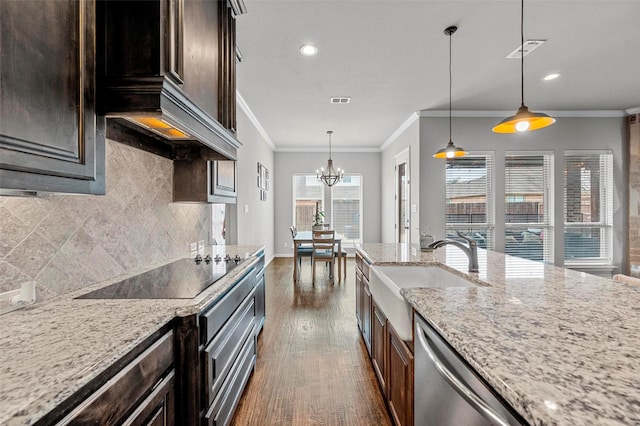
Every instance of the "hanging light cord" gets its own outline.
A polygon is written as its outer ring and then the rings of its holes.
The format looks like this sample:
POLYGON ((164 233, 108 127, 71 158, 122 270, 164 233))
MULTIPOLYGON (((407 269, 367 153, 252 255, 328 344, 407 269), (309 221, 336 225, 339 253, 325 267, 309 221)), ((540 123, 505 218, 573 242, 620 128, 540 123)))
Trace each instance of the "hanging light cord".
POLYGON ((327 133, 329 134, 329 160, 331 160, 331 137, 332 131, 328 131, 327 133))
POLYGON ((521 0, 521 21, 520 25, 521 29, 521 106, 524 106, 524 36, 523 25, 524 17, 523 19, 524 13, 524 0, 521 0))
POLYGON ((453 32, 449 32, 449 89, 449 124, 450 138, 450 142, 452 142, 452 36, 453 32))

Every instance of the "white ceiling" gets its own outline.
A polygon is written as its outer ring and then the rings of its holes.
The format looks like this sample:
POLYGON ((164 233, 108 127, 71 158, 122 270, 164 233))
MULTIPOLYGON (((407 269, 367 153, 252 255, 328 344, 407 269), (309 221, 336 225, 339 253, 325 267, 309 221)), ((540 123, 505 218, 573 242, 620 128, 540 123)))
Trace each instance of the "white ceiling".
MULTIPOLYGON (((326 130, 333 130, 333 150, 357 150, 378 149, 418 110, 448 110, 448 39, 442 30, 456 24, 459 30, 453 35, 453 110, 516 112, 520 104, 520 60, 504 58, 520 45, 520 0, 460 0, 366 1, 344 0, 245 0, 247 13, 237 17, 237 44, 245 60, 238 65, 237 90, 277 149, 327 150, 326 130), (314 57, 303 57, 298 50, 306 41, 315 44, 320 52, 314 57), (331 96, 351 96, 351 103, 336 105, 330 103, 331 96)), ((525 57, 525 102, 532 111, 629 111, 640 106, 640 0, 560 0, 556 1, 526 0, 525 5, 524 35, 525 39, 547 39, 546 43, 525 57), (549 83, 541 80, 549 72, 562 72, 562 77, 549 83)))

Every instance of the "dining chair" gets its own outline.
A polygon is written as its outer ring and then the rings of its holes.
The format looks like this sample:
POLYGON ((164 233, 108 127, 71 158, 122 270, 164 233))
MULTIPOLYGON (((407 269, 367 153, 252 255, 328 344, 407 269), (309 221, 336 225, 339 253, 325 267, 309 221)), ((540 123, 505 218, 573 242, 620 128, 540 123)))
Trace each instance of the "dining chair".
MULTIPOLYGON (((312 246, 307 244, 302 244, 298 246, 297 255, 297 259, 294 260, 295 262, 296 260, 301 267, 301 261, 302 257, 307 257, 311 258, 312 250, 312 246)), ((297 230, 295 226, 291 226, 290 229, 292 237, 293 244, 296 244, 294 239, 297 234, 297 230)))
POLYGON ((335 230, 314 230, 312 233, 313 246, 312 255, 312 283, 315 284, 316 268, 317 261, 322 261, 330 265, 330 279, 333 283, 335 258, 335 230))
POLYGON ((337 243, 334 247, 334 255, 339 263, 342 259, 343 260, 343 264, 342 268, 343 274, 344 279, 346 280, 347 266, 347 251, 342 247, 339 251, 337 243))

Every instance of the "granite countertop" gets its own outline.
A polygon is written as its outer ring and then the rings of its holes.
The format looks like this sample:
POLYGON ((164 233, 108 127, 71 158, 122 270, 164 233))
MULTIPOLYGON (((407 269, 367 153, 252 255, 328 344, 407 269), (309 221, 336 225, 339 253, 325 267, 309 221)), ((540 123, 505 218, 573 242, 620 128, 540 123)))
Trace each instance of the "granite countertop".
POLYGON ((384 244, 366 244, 358 249, 372 263, 435 264, 486 285, 477 287, 436 289, 416 288, 401 290, 402 295, 499 394, 532 425, 621 425, 640 424, 640 288, 592 275, 479 249, 480 273, 467 275, 467 258, 460 250, 450 245, 431 253, 402 254, 404 249, 384 244))
MULTIPOLYGON (((214 255, 237 254, 248 259, 224 277, 209 287, 193 299, 125 299, 115 300, 73 298, 137 274, 125 275, 1 316, 0 355, 0 425, 25 425, 34 423, 126 354, 177 316, 186 316, 199 312, 228 289, 238 277, 257 262, 255 255, 262 247, 258 246, 212 246, 207 251, 214 255)), ((152 269, 160 265, 155 265, 145 270, 152 269)))

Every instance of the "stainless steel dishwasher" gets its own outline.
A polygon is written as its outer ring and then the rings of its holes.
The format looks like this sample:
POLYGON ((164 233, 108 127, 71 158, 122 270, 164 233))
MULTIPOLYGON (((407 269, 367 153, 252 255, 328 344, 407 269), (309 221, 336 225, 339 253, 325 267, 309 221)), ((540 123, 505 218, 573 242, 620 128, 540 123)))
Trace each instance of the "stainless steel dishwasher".
POLYGON ((527 425, 525 421, 501 400, 423 319, 415 315, 415 343, 414 354, 415 358, 414 395, 414 425, 419 426, 470 426, 493 425, 527 425))

